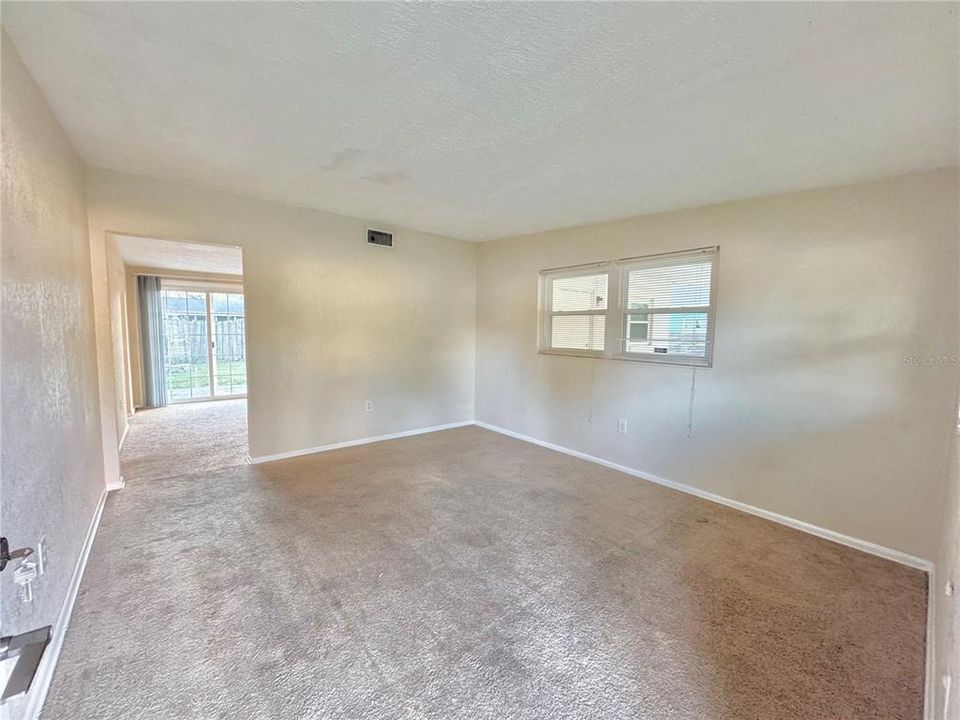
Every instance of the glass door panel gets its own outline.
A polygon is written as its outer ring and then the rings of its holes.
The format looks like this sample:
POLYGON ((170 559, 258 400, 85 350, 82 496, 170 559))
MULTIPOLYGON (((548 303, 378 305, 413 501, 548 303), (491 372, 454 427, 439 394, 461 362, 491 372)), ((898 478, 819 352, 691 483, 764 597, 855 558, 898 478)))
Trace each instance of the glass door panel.
POLYGON ((210 303, 212 320, 214 331, 214 394, 219 397, 246 394, 245 331, 244 298, 242 293, 210 293, 210 303))
POLYGON ((164 351, 165 378, 168 401, 173 402, 210 398, 209 340, 207 322, 207 293, 165 288, 162 292, 163 300, 164 351))

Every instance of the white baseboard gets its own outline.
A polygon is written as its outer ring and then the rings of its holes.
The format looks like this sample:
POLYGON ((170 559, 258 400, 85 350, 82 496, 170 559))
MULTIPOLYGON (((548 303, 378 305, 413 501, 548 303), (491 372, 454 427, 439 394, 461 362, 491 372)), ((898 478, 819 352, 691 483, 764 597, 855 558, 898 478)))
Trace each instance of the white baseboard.
MULTIPOLYGON (((938 582, 938 576, 934 565, 928 573, 927 621, 926 632, 925 677, 924 698, 924 720, 936 720, 936 710, 934 706, 936 697, 936 676, 935 631, 936 597, 938 582)), ((947 717, 944 709, 943 720, 947 717)))
POLYGON ((405 431, 378 436, 369 437, 305 449, 254 457, 250 457, 250 463, 257 464, 296 457, 304 455, 320 453, 332 450, 378 442, 467 426, 474 425, 474 421, 463 421, 405 431))
POLYGON ((931 561, 871 542, 867 541, 725 497, 688 485, 663 478, 655 475, 480 421, 476 420, 435 426, 283 453, 247 458, 250 463, 257 464, 348 447, 460 427, 473 425, 593 463, 703 499, 781 524, 803 532, 926 572, 928 581, 927 658, 927 681, 925 691, 925 720, 933 720, 933 698, 931 674, 934 668, 933 643, 933 619, 934 565, 931 561))
MULTIPOLYGON (((672 481, 600 458, 480 421, 464 421, 348 441, 306 449, 248 458, 249 462, 257 464, 360 445, 473 425, 593 463, 682 492, 782 524, 928 573, 927 680, 924 717, 928 720, 934 719, 932 684, 933 660, 933 599, 936 589, 932 562, 889 548, 759 508, 681 483, 672 481)), ((118 482, 110 485, 101 494, 49 645, 41 662, 27 698, 23 720, 34 720, 38 718, 50 686, 85 568, 98 528, 108 492, 124 488, 122 475, 118 482)))
POLYGON ((22 716, 23 720, 36 720, 39 716, 50 687, 85 569, 99 526, 103 510, 110 488, 105 488, 102 492, 90 524, 59 615, 52 632, 50 642, 45 651, 26 697, 26 702, 22 716))
POLYGON ((926 572, 928 585, 926 640, 924 711, 924 720, 936 720, 934 704, 935 641, 934 634, 934 594, 937 590, 934 562, 883 546, 737 501, 684 484, 672 481, 600 458, 528 436, 480 421, 475 421, 475 425, 492 431, 600 465, 611 469, 738 510, 886 559, 926 572))
POLYGON ((125 478, 121 474, 116 482, 107 484, 106 488, 107 492, 110 492, 118 490, 123 490, 125 487, 125 478))
POLYGON ((480 421, 475 421, 477 426, 613 469, 676 490, 782 524, 865 552, 927 572, 932 572, 933 563, 925 559, 828 529, 728 498, 685 484, 665 479, 649 473, 608 461, 598 457, 560 446, 480 421))
POLYGON ((130 429, 130 423, 125 421, 125 426, 118 445, 118 452, 122 451, 123 445, 126 439, 130 429))
POLYGON ((248 458, 250 463, 257 464, 360 445, 461 427, 473 425, 600 465, 682 492, 776 522, 831 541, 929 573, 933 570, 933 562, 900 551, 741 502, 688 485, 663 478, 646 472, 561 446, 481 421, 466 421, 422 428, 379 436, 369 437, 305 449, 248 458))

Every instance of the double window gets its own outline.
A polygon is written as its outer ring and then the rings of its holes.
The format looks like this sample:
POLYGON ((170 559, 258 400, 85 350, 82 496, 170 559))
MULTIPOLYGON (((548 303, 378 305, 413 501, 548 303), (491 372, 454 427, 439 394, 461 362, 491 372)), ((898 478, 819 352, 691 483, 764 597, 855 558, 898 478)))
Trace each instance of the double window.
POLYGON ((712 361, 716 276, 718 248, 710 248, 579 266, 541 272, 540 330, 539 346, 540 352, 702 366, 710 366, 712 361))

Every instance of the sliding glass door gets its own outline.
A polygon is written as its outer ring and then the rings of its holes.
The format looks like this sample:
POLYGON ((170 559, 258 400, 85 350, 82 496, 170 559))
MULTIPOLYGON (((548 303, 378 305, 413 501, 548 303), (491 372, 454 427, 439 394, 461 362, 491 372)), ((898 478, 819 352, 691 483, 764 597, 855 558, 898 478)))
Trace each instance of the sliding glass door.
POLYGON ((213 398, 244 396, 246 392, 244 305, 242 292, 212 292, 173 285, 162 289, 165 379, 168 402, 207 400, 213 398))

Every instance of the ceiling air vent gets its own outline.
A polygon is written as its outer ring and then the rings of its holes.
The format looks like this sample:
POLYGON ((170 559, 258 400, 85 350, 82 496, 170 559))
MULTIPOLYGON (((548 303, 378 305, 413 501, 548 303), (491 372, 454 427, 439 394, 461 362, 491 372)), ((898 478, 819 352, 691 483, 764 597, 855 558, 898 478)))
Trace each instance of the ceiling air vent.
POLYGON ((393 235, 390 233, 371 229, 367 229, 367 242, 370 244, 385 247, 393 247, 393 235))

